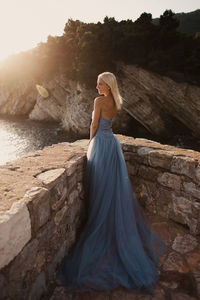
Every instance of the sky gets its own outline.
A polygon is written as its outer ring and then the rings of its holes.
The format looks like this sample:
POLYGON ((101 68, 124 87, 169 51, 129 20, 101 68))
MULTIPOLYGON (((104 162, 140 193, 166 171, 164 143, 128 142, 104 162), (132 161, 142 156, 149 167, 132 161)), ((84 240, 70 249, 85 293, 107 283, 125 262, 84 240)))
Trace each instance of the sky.
POLYGON ((90 0, 0 0, 0 61, 8 57, 9 55, 33 48, 39 43, 47 40, 48 35, 59 36, 63 34, 63 29, 69 18, 89 23, 103 22, 105 16, 114 17, 117 21, 130 19, 135 20, 144 12, 151 13, 153 18, 159 17, 167 9, 172 9, 172 11, 176 13, 181 12, 189 12, 200 8, 200 0, 141 0, 90 0))

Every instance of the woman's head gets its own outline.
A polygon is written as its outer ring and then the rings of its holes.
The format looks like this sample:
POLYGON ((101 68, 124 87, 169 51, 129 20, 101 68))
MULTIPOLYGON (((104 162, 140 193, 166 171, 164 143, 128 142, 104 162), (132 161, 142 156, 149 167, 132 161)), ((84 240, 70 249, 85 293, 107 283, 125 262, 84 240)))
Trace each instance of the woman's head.
MULTIPOLYGON (((102 86, 102 89, 107 90, 105 89, 109 90, 113 97, 116 104, 117 109, 120 110, 123 102, 122 98, 119 92, 117 81, 117 80, 114 74, 110 72, 104 72, 98 75, 98 82, 104 81, 102 82, 106 84, 104 84, 100 85, 102 86)), ((100 89, 101 91, 101 87, 99 87, 100 89)))

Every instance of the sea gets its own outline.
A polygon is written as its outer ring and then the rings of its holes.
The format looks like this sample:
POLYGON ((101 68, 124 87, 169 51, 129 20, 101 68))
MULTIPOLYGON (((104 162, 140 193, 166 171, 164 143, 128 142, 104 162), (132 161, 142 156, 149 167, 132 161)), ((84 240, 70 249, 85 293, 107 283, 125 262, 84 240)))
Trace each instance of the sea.
MULTIPOLYGON (((81 137, 64 131, 60 123, 56 122, 52 122, 37 121, 31 120, 25 117, 10 117, 0 116, 0 166, 8 162, 24 156, 31 152, 42 149, 46 146, 48 146, 62 142, 73 142, 78 139, 81 139, 81 137)), ((157 137, 152 139, 163 144, 167 144, 172 145, 178 147, 200 151, 200 140, 189 135, 182 134, 176 135, 172 134, 173 138, 166 140, 159 140, 157 137)), ((133 133, 133 137, 138 138, 146 138, 152 140, 151 136, 138 136, 133 133)), ((83 137, 88 139, 89 137, 83 137)))
POLYGON ((48 146, 62 142, 72 142, 78 139, 79 137, 70 134, 63 130, 62 126, 58 122, 54 122, 34 121, 27 118, 19 117, 0 117, 0 166, 8 162, 24 156, 31 152, 42 149, 46 146, 48 146))

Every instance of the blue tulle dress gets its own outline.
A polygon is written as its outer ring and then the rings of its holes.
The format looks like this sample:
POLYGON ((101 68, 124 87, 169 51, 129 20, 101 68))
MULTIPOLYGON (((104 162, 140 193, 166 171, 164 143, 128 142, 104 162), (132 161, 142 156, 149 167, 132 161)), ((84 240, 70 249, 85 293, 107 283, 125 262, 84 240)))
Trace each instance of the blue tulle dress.
POLYGON ((87 153, 87 162, 84 179, 86 196, 89 204, 88 209, 88 220, 74 248, 63 260, 57 274, 59 281, 70 291, 111 290, 121 286, 130 290, 142 290, 152 294, 156 283, 159 277, 158 266, 158 259, 168 249, 166 245, 151 227, 144 216, 133 191, 128 175, 123 153, 119 142, 112 132, 112 120, 100 117, 98 129, 95 135, 89 145, 87 153))

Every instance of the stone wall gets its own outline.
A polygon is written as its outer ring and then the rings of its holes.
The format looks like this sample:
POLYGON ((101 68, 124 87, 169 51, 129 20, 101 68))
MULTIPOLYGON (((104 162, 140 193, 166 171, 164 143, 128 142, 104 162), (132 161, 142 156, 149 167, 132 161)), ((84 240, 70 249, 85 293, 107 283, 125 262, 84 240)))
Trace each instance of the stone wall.
MULTIPOLYGON (((0 300, 19 300, 48 299, 55 284, 55 272, 62 259, 74 244, 87 218, 87 202, 84 198, 83 181, 84 168, 86 160, 87 140, 83 140, 73 143, 61 143, 30 154, 23 158, 0 167, 1 186, 0 191, 0 300)), ((147 213, 156 214, 183 225, 191 234, 196 236, 200 234, 200 188, 199 184, 200 170, 200 154, 194 151, 177 148, 143 139, 137 139, 116 135, 120 142, 123 150, 130 178, 137 198, 147 213)))
POLYGON ((7 164, 0 167, 0 175, 4 184, 1 188, 1 195, 3 196, 0 202, 1 206, 0 219, 0 299, 30 300, 35 299, 41 299, 42 295, 48 295, 51 291, 51 286, 55 285, 55 271, 64 255, 69 251, 79 233, 79 229, 84 223, 86 215, 85 203, 83 199, 84 194, 82 180, 84 167, 84 163, 86 158, 84 151, 77 147, 76 149, 65 144, 61 144, 57 146, 48 147, 43 150, 30 154, 22 159, 7 164))
POLYGON ((121 137, 122 141, 122 146, 127 164, 128 170, 133 183, 134 189, 141 204, 144 205, 146 211, 162 216, 184 225, 188 228, 191 234, 198 235, 200 234, 200 153, 192 150, 182 149, 167 145, 163 145, 149 140, 126 138, 121 137))

